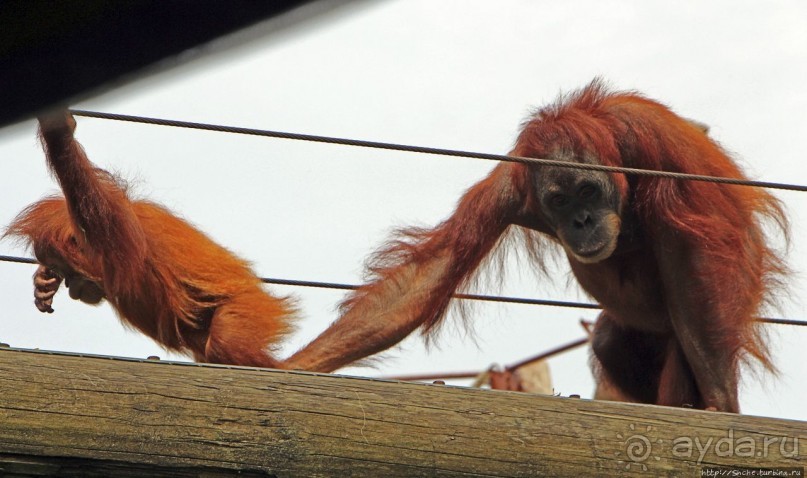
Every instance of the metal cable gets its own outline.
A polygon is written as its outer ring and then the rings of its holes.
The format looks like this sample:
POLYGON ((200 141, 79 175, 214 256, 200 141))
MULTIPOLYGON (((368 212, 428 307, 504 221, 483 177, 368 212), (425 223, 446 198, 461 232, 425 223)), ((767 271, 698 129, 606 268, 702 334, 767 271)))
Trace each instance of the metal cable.
MULTIPOLYGON (((496 296, 473 294, 461 294, 452 295, 456 299, 517 304, 550 306, 554 307, 601 310, 601 306, 597 304, 567 301, 561 301, 541 299, 535 299, 501 296, 496 296)), ((275 285, 283 285, 301 287, 309 287, 342 290, 357 290, 360 285, 326 282, 268 278, 259 278, 263 283, 275 285)), ((758 318, 757 321, 771 324, 784 325, 807 326, 807 321, 777 318, 758 318)), ((28 264, 38 264, 37 259, 4 255, 0 255, 0 262, 10 262, 28 264)))
POLYGON ((37 264, 39 263, 36 259, 4 255, 0 255, 0 261, 5 262, 10 262, 28 264, 37 264))
MULTIPOLYGON (((527 365, 547 359, 574 349, 588 343, 590 339, 585 337, 554 348, 533 356, 523 359, 518 362, 502 367, 502 371, 512 372, 527 365)), ((442 379, 465 379, 477 377, 485 371, 461 371, 457 372, 438 372, 423 374, 419 374, 388 376, 381 376, 376 378, 387 380, 406 381, 424 381, 442 379)))
MULTIPOLYGON (((541 305, 571 308, 592 309, 596 310, 602 308, 596 304, 560 301, 522 298, 501 296, 495 296, 472 294, 455 294, 453 298, 468 300, 473 300, 530 305, 541 305)), ((272 278, 259 278, 263 283, 275 285, 282 285, 300 287, 308 287, 341 290, 355 290, 359 288, 359 285, 328 282, 295 280, 272 278)), ((37 259, 4 255, 0 255, 0 262, 10 262, 28 264, 38 264, 37 259)))
MULTIPOLYGON (((452 297, 459 299, 531 305, 539 305, 588 309, 602 309, 596 304, 524 298, 470 294, 456 294, 452 297)), ((304 287, 310 287, 343 290, 355 290, 359 288, 359 285, 325 282, 293 280, 270 278, 261 278, 262 282, 275 285, 284 285, 304 287)))
MULTIPOLYGON (((807 186, 680 173, 608 166, 603 165, 572 163, 562 161, 473 152, 350 139, 295 133, 201 123, 81 110, 70 110, 73 115, 93 118, 167 126, 269 137, 390 150, 458 157, 511 162, 542 166, 554 166, 574 169, 591 170, 678 179, 796 191, 807 191, 807 186)), ((454 298, 469 300, 588 309, 602 309, 598 304, 563 301, 469 294, 455 294, 454 298)), ((269 278, 261 278, 262 282, 269 284, 347 290, 355 290, 360 286, 336 283, 269 278)), ((807 325, 807 322, 789 319, 759 318, 761 322, 789 325, 807 325)), ((0 261, 33 264, 38 263, 34 259, 0 255, 0 261)))
POLYGON ((684 173, 627 168, 592 164, 573 163, 555 160, 521 157, 408 145, 303 134, 201 123, 81 110, 70 110, 72 115, 95 118, 212 131, 268 137, 362 147, 418 153, 499 161, 503 161, 542 166, 553 166, 573 169, 590 170, 674 179, 680 179, 725 184, 807 192, 807 186, 701 175, 684 173))

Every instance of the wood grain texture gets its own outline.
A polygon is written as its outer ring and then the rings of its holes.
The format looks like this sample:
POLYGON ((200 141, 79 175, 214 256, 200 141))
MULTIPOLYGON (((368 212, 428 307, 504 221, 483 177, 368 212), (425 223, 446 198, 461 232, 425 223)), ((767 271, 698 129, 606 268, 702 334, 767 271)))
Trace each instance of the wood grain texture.
POLYGON ((802 422, 670 408, 541 396, 537 395, 269 370, 115 359, 6 349, 0 351, 0 476, 281 476, 621 476, 627 474, 666 476, 699 476, 702 466, 804 467, 807 445, 807 424, 802 422), (687 457, 686 438, 693 444, 687 457), (651 444, 649 451, 635 446, 651 444))

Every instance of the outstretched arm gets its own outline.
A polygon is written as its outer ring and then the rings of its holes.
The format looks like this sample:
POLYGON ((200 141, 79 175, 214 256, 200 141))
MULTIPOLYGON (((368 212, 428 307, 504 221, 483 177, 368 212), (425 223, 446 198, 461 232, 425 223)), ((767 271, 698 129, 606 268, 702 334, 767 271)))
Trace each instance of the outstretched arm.
POLYGON ((75 121, 68 111, 48 114, 39 118, 40 134, 45 150, 49 167, 55 173, 66 198, 71 218, 77 231, 76 240, 79 247, 88 248, 100 256, 103 269, 104 287, 110 296, 124 289, 124 284, 131 283, 132 278, 141 276, 145 261, 147 245, 145 235, 125 193, 108 173, 96 168, 89 160, 80 144, 74 139, 75 121))
POLYGON ((341 306, 342 316, 309 345, 288 359, 286 366, 290 368, 324 372, 329 372, 395 345, 421 325, 428 331, 441 320, 453 294, 473 273, 511 223, 522 204, 523 188, 519 186, 524 175, 520 165, 507 163, 497 166, 489 176, 466 192, 453 215, 434 229, 405 231, 403 239, 378 253, 371 265, 372 280, 354 293, 341 306))

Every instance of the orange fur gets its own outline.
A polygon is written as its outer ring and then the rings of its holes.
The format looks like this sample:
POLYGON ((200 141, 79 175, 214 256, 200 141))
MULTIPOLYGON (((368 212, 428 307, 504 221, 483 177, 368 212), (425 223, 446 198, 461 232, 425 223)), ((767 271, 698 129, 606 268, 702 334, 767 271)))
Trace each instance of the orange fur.
POLYGON ((264 291, 260 280, 250 269, 249 264, 214 242, 201 232, 159 205, 146 201, 129 199, 124 188, 107 173, 92 166, 80 146, 72 137, 72 129, 53 125, 51 118, 44 122, 41 134, 50 166, 59 180, 67 199, 56 197, 46 198, 30 206, 16 218, 7 233, 30 243, 39 261, 65 277, 77 276, 91 281, 101 289, 124 323, 147 335, 169 350, 190 354, 198 361, 276 368, 279 362, 271 356, 271 348, 291 330, 295 309, 289 299, 273 297, 264 291))
MULTIPOLYGON (((706 288, 691 294, 702 294, 712 309, 703 325, 739 358, 746 352, 769 368, 773 368, 755 318, 762 306, 771 302, 770 291, 782 285, 781 280, 787 269, 777 254, 767 244, 761 224, 768 219, 787 232, 787 221, 779 201, 762 188, 719 185, 703 182, 666 179, 657 177, 628 177, 617 175, 616 182, 624 189, 632 181, 633 207, 648 234, 662 229, 675 231, 708 259, 701 261, 695 271, 706 288)), ((577 150, 596 150, 601 163, 606 165, 744 179, 743 171, 720 146, 707 135, 703 127, 677 115, 662 104, 635 93, 611 93, 598 81, 539 112, 525 126, 515 147, 519 154, 530 157, 547 157, 559 139, 577 150)))
MULTIPOLYGON (((787 271, 779 256, 769 247, 761 224, 770 219, 786 231, 787 223, 778 201, 763 189, 610 173, 605 177, 618 195, 620 221, 610 218, 622 228, 615 253, 587 264, 569 255, 573 272, 583 288, 605 308, 594 334, 594 349, 601 380, 621 398, 671 405, 689 405, 737 412, 737 385, 740 360, 750 356, 772 367, 755 318, 787 271)), ((308 346, 289 359, 288 366, 327 371, 388 348, 422 325, 427 333, 441 322, 453 293, 469 280, 511 224, 526 228, 531 257, 540 260, 547 242, 562 242, 542 211, 537 180, 548 175, 546 168, 503 162, 464 195, 453 215, 433 229, 409 231, 375 256, 369 267, 369 281, 344 302, 340 319, 308 346)), ((540 110, 525 123, 511 154, 637 168, 739 178, 745 177, 735 162, 706 133, 706 129, 673 113, 664 105, 632 92, 610 92, 598 81, 540 110)))

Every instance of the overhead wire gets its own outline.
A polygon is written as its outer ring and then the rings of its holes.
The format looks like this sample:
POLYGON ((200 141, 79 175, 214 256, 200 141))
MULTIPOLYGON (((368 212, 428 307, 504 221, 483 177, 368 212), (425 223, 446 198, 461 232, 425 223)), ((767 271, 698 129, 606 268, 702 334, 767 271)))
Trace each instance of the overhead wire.
POLYGON ((560 167, 573 169, 590 170, 696 181, 784 190, 807 192, 807 186, 781 183, 740 179, 666 171, 662 171, 589 164, 574 163, 556 160, 474 152, 448 149, 351 139, 316 135, 220 125, 129 115, 70 109, 72 115, 101 119, 194 129, 305 141, 417 153, 498 161, 512 162, 531 165, 560 167))
MULTIPOLYGON (((592 303, 527 298, 504 296, 497 296, 477 294, 458 293, 451 296, 455 299, 527 305, 536 305, 567 308, 598 310, 603 309, 600 305, 592 303)), ((338 290, 358 290, 361 285, 329 282, 296 280, 264 277, 260 277, 261 282, 273 285, 320 288, 338 290)), ((773 318, 756 318, 757 321, 770 324, 785 325, 807 326, 807 321, 793 319, 773 318)), ((10 262, 26 264, 38 264, 37 259, 5 255, 0 255, 0 262, 10 262)))
MULTIPOLYGON (((92 118, 220 132, 361 147, 437 155, 519 163, 524 164, 610 172, 743 186, 807 192, 807 186, 781 183, 730 178, 673 172, 577 163, 546 159, 484 153, 343 138, 221 125, 130 115, 71 109, 72 115, 92 118)), ((463 293, 452 296, 458 299, 519 304, 536 305, 598 310, 602 308, 599 304, 577 302, 472 294, 463 293)), ((268 284, 346 290, 356 290, 361 286, 349 284, 270 278, 259 278, 263 282, 268 284)), ((757 318, 760 322, 783 325, 798 325, 807 326, 807 321, 777 318, 757 318)), ((33 264, 37 263, 36 259, 1 255, 0 261, 33 264)))

